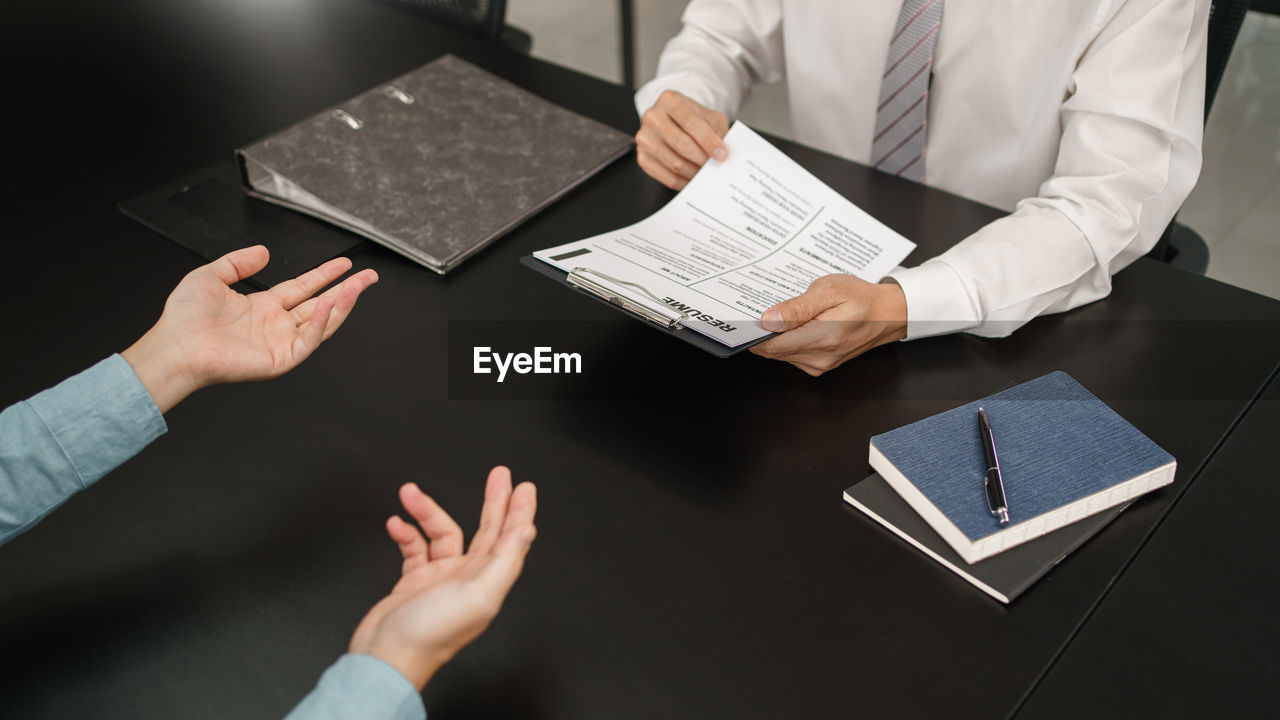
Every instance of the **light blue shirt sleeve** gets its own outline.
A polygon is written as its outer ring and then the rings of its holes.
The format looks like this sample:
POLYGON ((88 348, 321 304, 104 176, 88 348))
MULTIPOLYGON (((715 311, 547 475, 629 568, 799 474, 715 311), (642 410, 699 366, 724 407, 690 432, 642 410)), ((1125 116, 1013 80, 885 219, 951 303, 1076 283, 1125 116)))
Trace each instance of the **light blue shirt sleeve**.
POLYGON ((315 689, 292 710, 285 720, 425 720, 426 712, 420 693, 401 673, 381 660, 368 655, 347 653, 325 671, 315 689))
POLYGON ((0 412, 0 545, 28 529, 62 503, 138 453, 168 429, 162 415, 129 364, 118 353, 55 386, 0 412))

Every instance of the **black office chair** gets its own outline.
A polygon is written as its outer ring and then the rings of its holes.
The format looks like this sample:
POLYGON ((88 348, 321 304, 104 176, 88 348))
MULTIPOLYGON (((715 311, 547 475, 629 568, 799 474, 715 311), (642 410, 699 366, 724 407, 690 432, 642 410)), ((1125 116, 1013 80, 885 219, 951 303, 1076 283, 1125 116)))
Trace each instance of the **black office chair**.
POLYGON ((505 24, 506 0, 378 0, 386 4, 396 6, 418 15, 463 29, 481 36, 493 43, 527 55, 532 45, 532 38, 528 33, 505 24))
MULTIPOLYGON (((1211 3, 1208 27, 1205 102, 1205 116, 1206 120, 1246 13, 1250 5, 1250 0, 1216 0, 1211 3)), ((1192 229, 1177 222, 1176 217, 1147 256, 1200 275, 1205 273, 1209 260, 1208 246, 1202 237, 1192 229)))

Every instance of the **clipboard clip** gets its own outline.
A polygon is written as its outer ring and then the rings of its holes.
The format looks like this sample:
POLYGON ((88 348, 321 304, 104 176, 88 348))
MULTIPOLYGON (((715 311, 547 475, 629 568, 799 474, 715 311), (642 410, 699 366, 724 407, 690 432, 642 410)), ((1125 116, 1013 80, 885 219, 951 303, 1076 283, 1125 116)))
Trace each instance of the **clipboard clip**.
POLYGON ((659 298, 643 286, 637 283, 621 280, 585 267, 575 267, 566 277, 566 282, 570 285, 601 298, 623 309, 633 313, 668 330, 681 329, 688 315, 670 308, 659 298), (637 290, 643 295, 629 294, 625 288, 637 290))

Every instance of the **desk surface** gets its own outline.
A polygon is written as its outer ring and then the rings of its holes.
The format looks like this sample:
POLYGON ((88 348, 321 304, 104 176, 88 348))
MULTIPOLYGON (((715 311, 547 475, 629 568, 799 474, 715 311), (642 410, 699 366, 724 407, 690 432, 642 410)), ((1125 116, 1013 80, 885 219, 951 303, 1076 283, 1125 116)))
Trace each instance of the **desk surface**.
MULTIPOLYGON (((467 525, 477 515, 484 472, 500 461, 540 487, 539 538, 521 579, 493 627, 435 678, 425 694, 433 717, 824 717, 850 713, 991 717, 1015 709, 1263 384, 1280 356, 1280 303, 1145 260, 1116 276, 1112 297, 1065 315, 1039 319, 1004 341, 958 336, 887 346, 819 380, 753 356, 718 361, 560 288, 516 263, 525 253, 640 219, 671 196, 623 160, 444 279, 375 246, 352 258, 382 275, 345 327, 299 370, 274 382, 204 390, 169 414, 170 434, 0 552, 0 646, 22 666, 0 675, 0 715, 23 717, 278 717, 288 710, 344 648, 357 619, 392 585, 399 559, 381 530, 400 483, 417 480, 467 525), (1056 369, 1066 370, 1179 459, 1176 483, 1138 503, 1010 608, 1002 607, 843 506, 840 491, 865 475, 867 437, 1056 369), (568 320, 573 349, 600 370, 557 399, 483 402, 450 399, 447 363, 450 322, 568 320)), ((116 213, 116 202, 222 157, 237 147, 450 50, 562 104, 629 131, 637 124, 626 91, 541 62, 491 49, 362 0, 264 3, 148 0, 91 4, 6 2, 0 32, 14 99, 0 140, 8 162, 3 203, 10 256, 0 319, 7 340, 0 405, 25 397, 127 345, 153 322, 167 292, 197 259, 116 213)), ((917 262, 954 243, 1000 213, 788 143, 779 144, 842 193, 918 243, 917 262)))
POLYGON ((1280 509, 1280 485, 1275 482, 1274 463, 1275 442, 1280 436, 1280 385, 1274 379, 1132 563, 1033 694, 1016 718, 1136 718, 1268 717, 1280 706, 1280 655, 1280 622, 1275 613, 1280 604, 1280 536, 1275 527, 1280 509))

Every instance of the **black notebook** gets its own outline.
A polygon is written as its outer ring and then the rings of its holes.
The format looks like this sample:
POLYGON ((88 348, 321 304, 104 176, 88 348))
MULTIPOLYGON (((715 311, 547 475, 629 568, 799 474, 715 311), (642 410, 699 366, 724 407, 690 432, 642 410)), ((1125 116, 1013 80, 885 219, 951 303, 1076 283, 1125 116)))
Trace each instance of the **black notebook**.
POLYGON ((254 196, 324 219, 379 243, 442 274, 497 239, 632 148, 632 136, 558 106, 458 58, 447 55, 238 151, 243 185, 254 196))
POLYGON ((876 473, 844 491, 844 500, 942 565, 992 597, 1006 604, 1010 603, 1051 570, 1060 561, 1107 525, 1126 507, 1128 503, 1105 510, 976 563, 968 564, 876 473))

